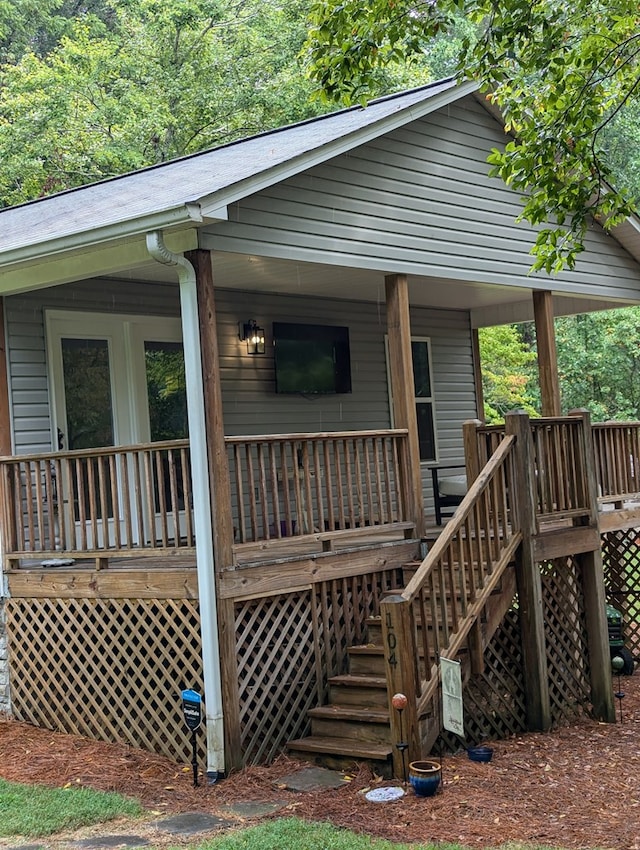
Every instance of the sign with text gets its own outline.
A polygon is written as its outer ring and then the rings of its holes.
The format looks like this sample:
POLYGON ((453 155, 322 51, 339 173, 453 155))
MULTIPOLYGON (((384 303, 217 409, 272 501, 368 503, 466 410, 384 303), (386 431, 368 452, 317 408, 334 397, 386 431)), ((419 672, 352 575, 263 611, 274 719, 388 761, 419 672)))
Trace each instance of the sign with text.
POLYGON ((440 661, 441 669, 442 693, 443 727, 459 736, 464 738, 464 727, 461 668, 460 663, 442 657, 440 661))
POLYGON ((185 722, 188 728, 192 731, 197 730, 201 724, 202 720, 202 700, 200 694, 192 690, 182 690, 182 705, 185 722))

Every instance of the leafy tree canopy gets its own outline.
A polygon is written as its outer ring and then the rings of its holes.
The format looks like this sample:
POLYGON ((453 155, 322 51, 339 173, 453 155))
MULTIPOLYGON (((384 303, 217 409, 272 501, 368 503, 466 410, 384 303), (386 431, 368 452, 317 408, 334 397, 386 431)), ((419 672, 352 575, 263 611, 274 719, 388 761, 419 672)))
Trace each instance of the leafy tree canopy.
POLYGON ((414 61, 432 49, 433 38, 458 31, 461 14, 475 29, 463 39, 457 62, 458 75, 477 80, 489 101, 501 109, 509 138, 504 149, 493 151, 490 158, 492 173, 523 194, 523 217, 538 228, 533 268, 554 272, 574 265, 592 217, 608 229, 632 212, 632 200, 625 188, 604 188, 612 182, 612 167, 607 158, 605 128, 638 95, 640 42, 637 0, 574 0, 570 4, 559 0, 425 0, 372 0, 364 5, 358 0, 319 0, 314 4, 308 44, 312 74, 327 100, 366 101, 380 69, 401 62, 414 61))
POLYGON ((504 421, 505 414, 515 409, 525 410, 531 416, 539 416, 539 400, 536 381, 536 354, 523 338, 518 327, 513 324, 479 329, 479 339, 484 402, 484 416, 487 423, 492 424, 504 421))
POLYGON ((306 0, 234 0, 97 0, 83 3, 80 14, 58 0, 0 0, 0 28, 3 10, 14 29, 5 31, 5 53, 18 57, 0 67, 0 203, 11 204, 183 155, 316 113, 327 107, 309 105, 310 84, 295 61, 306 35, 306 0), (16 13, 25 6, 39 11, 34 19, 16 13))

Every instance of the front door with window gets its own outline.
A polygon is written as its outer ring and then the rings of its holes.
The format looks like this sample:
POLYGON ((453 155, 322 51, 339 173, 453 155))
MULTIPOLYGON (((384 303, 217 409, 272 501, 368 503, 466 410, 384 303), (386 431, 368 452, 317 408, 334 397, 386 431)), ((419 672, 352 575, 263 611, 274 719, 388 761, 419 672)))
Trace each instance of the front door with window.
MULTIPOLYGON (((46 318, 55 448, 73 450, 145 443, 162 440, 182 439, 188 436, 184 366, 179 320, 56 311, 48 311, 46 318)), ((74 506, 74 522, 82 522, 92 501, 100 517, 107 510, 110 524, 121 519, 112 517, 112 493, 95 493, 100 484, 89 457, 80 463, 71 485, 73 492, 65 496, 74 506)))

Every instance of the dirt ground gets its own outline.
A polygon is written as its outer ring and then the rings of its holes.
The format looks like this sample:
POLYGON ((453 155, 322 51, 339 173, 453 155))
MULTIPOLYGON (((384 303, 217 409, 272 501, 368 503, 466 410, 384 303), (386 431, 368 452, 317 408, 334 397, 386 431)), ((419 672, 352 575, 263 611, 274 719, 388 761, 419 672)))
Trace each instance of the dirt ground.
MULTIPOLYGON (((84 738, 42 730, 14 721, 0 721, 0 776, 10 780, 62 786, 69 784, 117 791, 138 798, 153 814, 196 811, 224 814, 224 806, 241 801, 277 801, 284 804, 278 815, 295 815, 312 820, 323 820, 361 832, 406 842, 449 841, 475 847, 493 847, 508 841, 577 848, 614 848, 618 850, 640 850, 640 670, 633 677, 621 679, 623 721, 610 725, 584 720, 547 734, 528 734, 493 743, 495 751, 491 764, 474 764, 464 753, 443 758, 443 790, 434 798, 417 798, 411 790, 397 802, 369 803, 362 792, 383 783, 364 768, 353 772, 351 781, 338 790, 296 793, 279 788, 279 779, 304 765, 283 756, 269 767, 253 767, 232 775, 214 786, 193 787, 191 768, 132 747, 94 742, 84 738)), ((140 832, 140 825, 120 823, 109 828, 118 833, 140 832)))

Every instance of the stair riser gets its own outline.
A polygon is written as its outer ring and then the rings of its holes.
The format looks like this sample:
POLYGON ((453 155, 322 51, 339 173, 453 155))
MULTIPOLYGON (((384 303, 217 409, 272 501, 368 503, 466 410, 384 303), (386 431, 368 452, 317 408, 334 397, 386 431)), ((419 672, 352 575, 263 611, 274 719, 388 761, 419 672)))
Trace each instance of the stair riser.
POLYGON ((313 736, 342 737, 352 740, 364 741, 372 743, 391 743, 391 733, 388 725, 366 722, 360 723, 348 721, 332 720, 313 717, 311 726, 313 736))
POLYGON ((351 674, 361 674, 385 677, 385 663, 384 656, 380 654, 365 655, 361 654, 349 654, 349 669, 351 674))
POLYGON ((332 704, 388 709, 388 699, 386 689, 382 689, 362 687, 346 687, 338 685, 330 685, 329 694, 329 702, 332 704))

